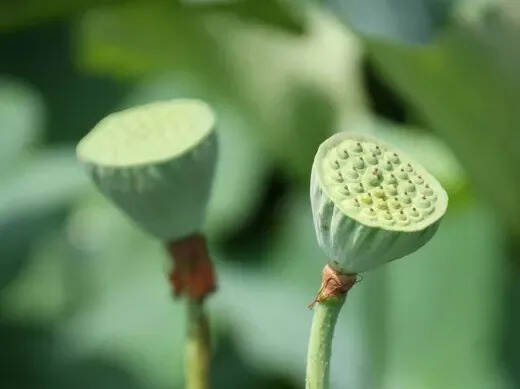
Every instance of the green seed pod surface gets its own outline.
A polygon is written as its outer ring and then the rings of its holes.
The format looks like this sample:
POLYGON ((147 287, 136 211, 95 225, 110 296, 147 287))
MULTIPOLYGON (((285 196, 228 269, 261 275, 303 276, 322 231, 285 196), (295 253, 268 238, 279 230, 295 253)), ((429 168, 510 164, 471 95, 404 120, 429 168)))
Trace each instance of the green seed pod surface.
POLYGON ((110 199, 146 231, 161 239, 175 240, 199 231, 203 222, 214 173, 217 155, 217 140, 215 130, 215 117, 210 107, 202 101, 191 99, 178 99, 151 103, 114 113, 101 120, 77 145, 77 157, 86 165, 90 175, 102 193, 110 199))
POLYGON ((332 136, 320 145, 312 166, 310 193, 314 224, 319 245, 328 256, 330 266, 343 273, 359 273, 412 253, 423 245, 433 236, 448 206, 448 196, 437 180, 421 166, 400 152, 374 139, 348 132, 341 132, 332 136))

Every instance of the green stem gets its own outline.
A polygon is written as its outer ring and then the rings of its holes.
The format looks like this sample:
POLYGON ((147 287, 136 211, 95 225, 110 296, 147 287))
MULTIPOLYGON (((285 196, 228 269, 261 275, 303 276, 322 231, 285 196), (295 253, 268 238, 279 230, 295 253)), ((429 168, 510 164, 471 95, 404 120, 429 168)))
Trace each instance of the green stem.
POLYGON ((185 359, 185 369, 186 389, 205 389, 209 388, 210 345, 209 329, 207 315, 204 313, 202 301, 192 301, 188 300, 188 328, 185 359))
POLYGON ((325 301, 316 303, 314 309, 314 314, 308 348, 306 382, 306 389, 327 389, 329 386, 329 370, 333 335, 336 322, 340 311, 345 300, 345 296, 341 297, 330 297, 325 301))

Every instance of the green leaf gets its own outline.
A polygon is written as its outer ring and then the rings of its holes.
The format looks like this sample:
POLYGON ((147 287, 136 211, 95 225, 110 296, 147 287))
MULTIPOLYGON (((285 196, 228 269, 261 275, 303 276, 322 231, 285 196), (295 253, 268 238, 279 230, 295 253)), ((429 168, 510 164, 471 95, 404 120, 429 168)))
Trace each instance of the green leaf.
POLYGON ((520 232, 520 175, 518 169, 520 165, 520 116, 520 82, 516 74, 520 64, 520 51, 515 43, 520 39, 520 27, 503 13, 496 12, 472 22, 460 18, 458 22, 450 27, 436 43, 423 48, 413 48, 376 40, 368 40, 368 48, 379 69, 402 94, 424 117, 432 128, 444 138, 479 189, 514 227, 520 232))
POLYGON ((2 312, 5 316, 19 321, 30 322, 55 322, 66 310, 71 297, 67 292, 67 279, 66 268, 68 248, 61 237, 54 232, 46 234, 35 240, 29 259, 18 277, 3 290, 1 296, 2 312))
POLYGON ((249 123, 240 112, 232 107, 217 106, 217 112, 219 124, 217 129, 220 151, 212 194, 207 211, 207 232, 210 237, 223 237, 239 230, 252 216, 259 204, 265 191, 266 179, 271 167, 271 156, 264 152, 248 128, 249 123))
POLYGON ((38 154, 33 158, 18 165, 15 173, 5 177, 0 188, 0 286, 3 286, 17 275, 32 248, 32 244, 43 236, 60 222, 59 212, 66 208, 86 186, 87 181, 85 176, 79 167, 72 150, 68 148, 64 150, 49 150, 38 154))
POLYGON ((423 44, 431 41, 443 24, 452 1, 448 0, 395 0, 391 1, 381 0, 326 0, 327 6, 343 21, 359 33, 370 37, 410 44, 423 44))
POLYGON ((218 85, 224 90, 230 89, 222 80, 226 75, 227 68, 218 54, 218 47, 204 25, 204 16, 166 2, 143 2, 135 1, 124 4, 93 8, 81 20, 79 31, 79 65, 88 70, 123 77, 135 77, 159 70, 187 71, 199 74, 210 85, 218 85))
POLYGON ((95 351, 97 355, 109 359, 131 371, 151 388, 182 385, 183 375, 182 363, 185 325, 184 307, 182 302, 174 303, 167 278, 167 250, 139 229, 123 214, 93 189, 89 196, 84 198, 73 211, 65 226, 69 248, 69 256, 72 261, 69 271, 69 285, 77 306, 73 313, 62 323, 59 334, 69 346, 70 353, 82 358, 95 351))
POLYGON ((48 148, 43 152, 38 153, 31 159, 21 162, 17 169, 16 173, 5 179, 0 187, 0 226, 6 226, 11 218, 27 215, 38 215, 60 207, 67 204, 86 187, 87 180, 81 167, 77 161, 73 149, 68 147, 59 149, 48 148))
POLYGON ((17 28, 23 27, 42 22, 68 16, 79 11, 85 10, 89 5, 118 1, 116 0, 77 0, 73 1, 63 0, 55 0, 43 2, 36 0, 24 0, 20 1, 4 1, 0 3, 0 31, 8 31, 17 28))
POLYGON ((327 138, 336 121, 337 111, 328 95, 318 88, 308 86, 303 83, 295 83, 287 92, 287 97, 291 104, 283 113, 281 119, 287 123, 287 129, 280 143, 276 145, 278 153, 283 157, 282 161, 290 174, 295 176, 301 181, 307 183, 309 175, 309 168, 312 164, 316 150, 323 140, 327 138))
POLYGON ((23 82, 8 78, 0 78, 0 124, 2 131, 2 139, 0 143, 0 173, 3 173, 18 156, 23 151, 33 144, 40 134, 43 123, 43 118, 44 110, 42 98, 31 86, 23 82))
MULTIPOLYGON (((501 297, 506 259, 501 248, 501 228, 489 209, 474 203, 464 209, 453 210, 447 214, 436 235, 427 246, 405 259, 396 261, 388 266, 389 278, 389 307, 388 311, 386 385, 390 387, 409 388, 469 387, 478 388, 507 388, 498 351, 500 346, 497 342, 502 330, 499 318, 502 310, 501 297)), ((363 281, 358 287, 363 288, 363 281)))
POLYGON ((186 0, 181 3, 193 4, 193 11, 219 11, 233 14, 246 22, 255 23, 262 23, 270 26, 279 28, 292 33, 300 34, 304 32, 305 16, 305 10, 306 3, 292 0, 264 0, 260 2, 256 0, 192 0, 186 0))
POLYGON ((109 386, 111 388, 137 389, 142 387, 131 373, 115 363, 92 354, 84 358, 77 358, 71 355, 67 345, 56 334, 52 327, 29 325, 25 323, 2 320, 0 324, 0 339, 3 351, 0 357, 0 362, 3 368, 0 383, 3 387, 25 389, 36 388, 57 388, 74 387, 80 389, 109 386))

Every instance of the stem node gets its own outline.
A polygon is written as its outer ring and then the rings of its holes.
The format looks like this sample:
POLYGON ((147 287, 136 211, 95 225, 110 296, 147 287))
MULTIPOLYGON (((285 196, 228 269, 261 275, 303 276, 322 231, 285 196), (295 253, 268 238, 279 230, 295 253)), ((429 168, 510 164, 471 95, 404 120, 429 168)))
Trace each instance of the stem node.
POLYGON ((310 307, 316 306, 312 324, 308 350, 306 380, 306 389, 327 389, 329 386, 329 370, 332 347, 332 340, 335 326, 340 310, 344 303, 347 293, 356 282, 357 278, 357 274, 343 274, 336 271, 328 265, 323 268, 321 288, 310 307))
POLYGON ((174 266, 169 276, 170 281, 175 296, 186 295, 187 299, 198 301, 202 300, 216 289, 216 280, 214 270, 208 254, 205 238, 199 234, 195 234, 180 240, 168 242, 167 246, 173 260, 174 266))

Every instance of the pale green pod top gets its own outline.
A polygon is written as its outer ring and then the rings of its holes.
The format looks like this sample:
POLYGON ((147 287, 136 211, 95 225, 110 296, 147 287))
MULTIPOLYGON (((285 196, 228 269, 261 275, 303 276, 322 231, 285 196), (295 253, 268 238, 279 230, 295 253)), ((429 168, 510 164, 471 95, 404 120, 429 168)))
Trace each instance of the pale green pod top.
POLYGON ((163 240, 175 240, 199 231, 202 225, 215 169, 217 154, 217 144, 214 113, 206 103, 191 98, 156 102, 128 109, 109 115, 98 123, 77 145, 77 158, 86 165, 91 176, 101 191, 146 231, 163 240))
POLYGON ((448 196, 437 180, 421 166, 402 153, 374 139, 347 132, 334 134, 321 144, 315 157, 312 169, 310 193, 314 224, 319 245, 329 257, 329 264, 335 269, 344 273, 359 273, 412 253, 426 243, 434 234, 447 208, 448 196))

